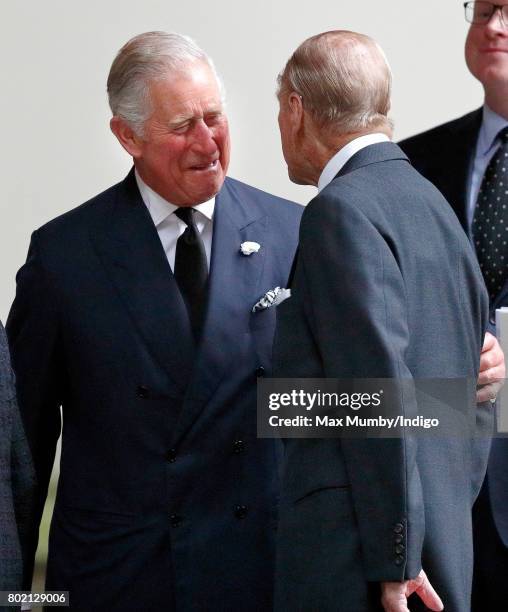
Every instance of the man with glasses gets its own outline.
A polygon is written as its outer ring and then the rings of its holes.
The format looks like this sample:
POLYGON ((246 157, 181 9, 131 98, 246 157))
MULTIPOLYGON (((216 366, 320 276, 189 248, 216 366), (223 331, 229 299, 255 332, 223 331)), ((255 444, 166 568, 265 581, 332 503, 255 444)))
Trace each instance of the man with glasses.
MULTIPOLYGON (((474 245, 490 297, 490 332, 495 333, 495 309, 508 305, 508 0, 499 0, 498 4, 482 1, 464 3, 466 19, 470 24, 465 47, 466 63, 471 73, 483 85, 485 96, 483 107, 455 120, 399 143, 418 170, 439 188, 453 208, 474 245)), ((475 571, 473 590, 473 610, 501 610, 508 599, 508 459, 508 440, 497 439, 493 441, 487 477, 474 509, 475 571)), ((480 382, 487 383, 491 377, 504 377, 501 364, 480 376, 480 382)), ((494 337, 488 333, 483 358, 485 362, 488 345, 496 349, 494 337)))

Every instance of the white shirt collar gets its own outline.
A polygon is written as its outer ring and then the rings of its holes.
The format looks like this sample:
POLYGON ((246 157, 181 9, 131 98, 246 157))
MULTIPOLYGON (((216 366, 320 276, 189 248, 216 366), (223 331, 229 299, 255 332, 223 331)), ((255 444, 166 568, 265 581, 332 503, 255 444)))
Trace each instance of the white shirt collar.
MULTIPOLYGON (((178 206, 172 204, 163 198, 146 184, 141 178, 135 169, 135 177, 142 198, 147 208, 156 227, 162 223, 167 217, 177 210, 178 206)), ((212 221, 214 213, 215 197, 205 202, 192 207, 205 216, 208 220, 212 221)))
POLYGON ((508 125, 508 120, 499 115, 493 111, 485 104, 483 108, 483 116, 478 139, 478 152, 482 155, 488 154, 491 149, 497 145, 496 139, 499 132, 501 130, 508 125))
POLYGON ((351 157, 360 150, 366 146, 390 140, 386 134, 380 133, 372 133, 357 138, 351 141, 337 152, 328 162, 325 166, 318 181, 318 192, 322 191, 334 178, 351 157))

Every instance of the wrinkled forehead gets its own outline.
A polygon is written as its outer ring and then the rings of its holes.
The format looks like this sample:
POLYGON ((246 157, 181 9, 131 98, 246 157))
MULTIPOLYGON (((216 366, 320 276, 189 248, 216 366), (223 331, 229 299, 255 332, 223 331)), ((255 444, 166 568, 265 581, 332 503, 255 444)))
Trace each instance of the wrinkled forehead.
POLYGON ((223 98, 221 86, 215 73, 209 65, 203 62, 186 65, 182 70, 175 71, 150 82, 149 87, 150 101, 154 111, 160 111, 166 114, 190 113, 218 112, 223 109, 223 98))

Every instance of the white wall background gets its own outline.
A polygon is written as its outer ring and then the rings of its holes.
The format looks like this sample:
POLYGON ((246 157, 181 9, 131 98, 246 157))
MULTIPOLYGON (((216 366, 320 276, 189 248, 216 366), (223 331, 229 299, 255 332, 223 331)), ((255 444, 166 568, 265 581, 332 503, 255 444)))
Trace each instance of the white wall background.
POLYGON ((100 1, 48 0, 39 2, 4 3, 0 27, 0 52, 2 91, 0 98, 1 126, 0 318, 5 320, 15 292, 15 272, 24 262, 31 232, 49 219, 77 205, 121 179, 130 168, 130 161, 109 131, 105 84, 109 67, 118 49, 134 34, 155 29, 180 32, 192 36, 213 57, 226 85, 233 146, 230 174, 263 189, 305 203, 315 191, 288 183, 276 122, 275 77, 296 46, 309 36, 330 29, 353 29, 373 36, 384 47, 394 73, 393 115, 397 140, 473 109, 481 103, 482 92, 463 64, 463 45, 466 31, 461 0, 363 0, 359 1, 315 0, 297 3, 293 0, 189 0, 100 1))

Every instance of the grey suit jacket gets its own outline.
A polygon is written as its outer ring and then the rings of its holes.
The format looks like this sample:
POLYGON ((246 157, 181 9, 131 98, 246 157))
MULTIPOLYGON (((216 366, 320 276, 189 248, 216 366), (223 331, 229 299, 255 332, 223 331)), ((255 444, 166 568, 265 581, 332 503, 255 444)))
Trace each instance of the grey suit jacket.
MULTIPOLYGON (((441 191, 453 209, 467 234, 470 234, 466 213, 467 203, 467 186, 474 158, 476 143, 482 120, 482 109, 480 108, 459 118, 402 141, 400 145, 411 161, 412 165, 441 191)), ((508 438, 497 438, 493 440, 488 469, 488 490, 494 522, 504 545, 508 547, 508 438)), ((489 331, 495 335, 495 309, 508 306, 508 281, 490 305, 489 331)))
POLYGON ((15 395, 14 379, 11 368, 7 343, 4 329, 0 322, 0 590, 16 590, 22 588, 23 566, 20 543, 25 538, 27 522, 30 517, 34 477, 30 454, 21 422, 15 395))
MULTIPOLYGON (((466 401, 473 427, 477 415, 474 388, 488 312, 487 299, 474 253, 456 218, 437 190, 411 167, 402 151, 393 142, 370 145, 355 154, 327 187, 308 206, 303 215, 291 297, 278 306, 273 370, 277 377, 327 378, 468 379, 473 383, 466 401)), ((444 602, 447 612, 468 612, 472 570, 471 506, 486 468, 488 444, 476 444, 466 437, 450 439, 419 438, 410 435, 389 439, 285 439, 286 449, 278 535, 276 600, 278 611, 377 611, 380 602, 375 583, 413 578, 423 566, 444 602)), ((422 414, 422 397, 399 397, 403 414, 422 414)))

